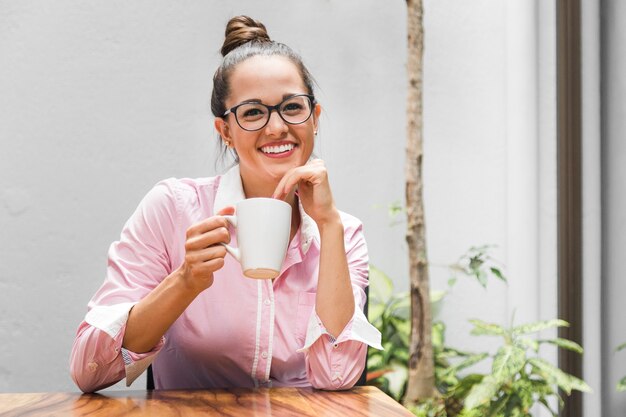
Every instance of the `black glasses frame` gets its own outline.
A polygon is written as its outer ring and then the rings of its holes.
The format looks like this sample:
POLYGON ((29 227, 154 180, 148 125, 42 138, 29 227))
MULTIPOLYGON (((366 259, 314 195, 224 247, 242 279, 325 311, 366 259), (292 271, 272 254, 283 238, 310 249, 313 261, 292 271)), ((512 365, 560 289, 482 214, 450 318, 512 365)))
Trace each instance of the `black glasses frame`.
POLYGON ((286 123, 292 125, 296 125, 304 123, 309 120, 313 112, 316 102, 314 96, 309 94, 297 94, 286 98, 277 105, 271 106, 258 102, 243 102, 227 110, 222 116, 223 119, 229 114, 233 114, 237 123, 243 130, 250 131, 257 131, 263 129, 268 124, 271 117, 271 112, 275 110, 281 119, 286 123), (258 128, 254 129, 248 129, 243 127, 239 121, 236 112, 238 108, 244 105, 248 105, 251 104, 256 104, 267 108, 268 112, 267 118, 264 124, 258 128), (296 123, 291 122, 286 120, 280 112, 280 107, 286 102, 296 97, 307 97, 309 100, 311 105, 309 114, 303 121, 296 123))

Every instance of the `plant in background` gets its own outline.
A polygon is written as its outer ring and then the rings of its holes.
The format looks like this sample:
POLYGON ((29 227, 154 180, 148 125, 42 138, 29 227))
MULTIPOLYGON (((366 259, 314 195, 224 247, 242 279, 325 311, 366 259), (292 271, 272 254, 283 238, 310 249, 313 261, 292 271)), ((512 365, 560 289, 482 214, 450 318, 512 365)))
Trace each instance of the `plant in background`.
MULTIPOLYGON (((616 388, 618 392, 625 391, 626 391, 626 376, 624 376, 617 384, 616 388)), ((616 352, 626 349, 626 343, 623 343, 616 348, 616 352)))
MULTIPOLYGON (((382 270, 370 265, 369 290, 369 321, 381 331, 384 351, 380 351, 370 348, 368 355, 368 384, 375 385, 398 401, 401 401, 406 391, 408 374, 407 367, 409 352, 410 318, 410 304, 408 292, 394 293, 393 282, 382 270)), ((445 393, 452 386, 458 383, 458 373, 486 357, 486 353, 475 354, 461 351, 445 345, 445 324, 439 320, 434 320, 432 327, 432 339, 435 362, 435 385, 439 393, 445 393)), ((484 287, 490 276, 506 281, 497 263, 487 252, 494 246, 485 245, 471 248, 453 264, 447 266, 453 275, 448 281, 448 289, 443 291, 431 291, 430 300, 434 317, 440 309, 444 298, 458 281, 459 275, 474 278, 484 287)), ((399 206, 389 210, 392 216, 403 210, 399 206)), ((440 401, 434 397, 433 402, 440 401)))
MULTIPOLYGON (((543 321, 506 328, 497 324, 476 320, 469 320, 474 326, 472 336, 499 336, 503 342, 494 355, 487 352, 472 353, 459 350, 446 345, 445 338, 445 324, 439 320, 433 320, 432 333, 436 386, 439 395, 408 406, 414 414, 421 417, 481 417, 530 416, 530 410, 536 403, 542 403, 554 416, 559 415, 550 406, 551 397, 562 407, 559 388, 568 396, 572 390, 589 392, 590 388, 584 381, 567 374, 540 357, 540 346, 548 344, 582 353, 582 347, 571 341, 561 338, 537 339, 534 334, 547 329, 569 325, 563 320, 543 321), (467 373, 468 369, 488 358, 492 359, 491 374, 467 373)), ((368 354, 368 383, 375 385, 400 402, 406 392, 408 373, 407 368, 409 353, 410 305, 407 291, 394 294, 392 280, 376 267, 370 267, 370 296, 369 319, 381 332, 384 351, 370 350, 368 354)), ((430 292, 432 308, 436 315, 445 296, 450 292, 460 276, 472 277, 484 288, 490 277, 507 282, 499 265, 489 254, 490 246, 471 247, 455 264, 448 266, 453 274, 445 291, 430 292)), ((626 376, 620 383, 626 388, 626 376)), ((625 343, 617 349, 626 349, 625 343)))
POLYGON ((539 339, 528 336, 550 328, 569 326, 568 322, 557 320, 542 321, 506 328, 499 325, 478 320, 470 320, 474 327, 470 334, 477 336, 487 335, 501 337, 503 343, 494 355, 489 355, 492 359, 491 373, 487 375, 474 374, 462 379, 450 392, 453 397, 458 390, 464 399, 464 408, 460 415, 501 416, 530 416, 530 410, 537 403, 541 403, 556 417, 559 413, 550 407, 549 398, 558 399, 560 409, 563 403, 559 393, 560 388, 567 396, 574 390, 590 392, 590 387, 582 380, 566 373, 540 357, 539 352, 541 345, 550 344, 582 354, 584 349, 575 342, 561 338, 539 339))

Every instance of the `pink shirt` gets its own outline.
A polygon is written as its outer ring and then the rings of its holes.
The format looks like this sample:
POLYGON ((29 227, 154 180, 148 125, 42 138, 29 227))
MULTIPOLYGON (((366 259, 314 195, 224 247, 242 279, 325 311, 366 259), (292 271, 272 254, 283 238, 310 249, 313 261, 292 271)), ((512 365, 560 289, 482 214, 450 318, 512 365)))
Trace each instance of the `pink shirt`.
MULTIPOLYGON (((345 247, 356 305, 354 316, 336 339, 327 333, 314 308, 316 294, 320 253, 319 232, 315 223, 300 207, 302 218, 301 227, 290 243, 281 273, 275 280, 256 280, 244 277, 239 263, 227 254, 224 267, 215 273, 213 285, 198 296, 171 327, 152 352, 137 354, 121 347, 130 308, 144 297, 183 262, 186 230, 192 225, 211 216, 225 206, 234 205, 244 198, 238 165, 222 176, 200 179, 170 179, 160 182, 148 193, 123 229, 120 240, 110 246, 106 280, 89 303, 86 317, 79 327, 71 353, 70 366, 72 377, 82 391, 91 392, 107 387, 125 378, 128 387, 152 362, 156 389, 190 389, 232 387, 311 386, 323 389, 346 389, 352 387, 364 369, 367 345, 382 349, 380 332, 367 321, 362 311, 368 274, 368 256, 361 223, 349 214, 340 213, 344 227, 345 247)), ((230 241, 236 246, 235 233, 230 241)))

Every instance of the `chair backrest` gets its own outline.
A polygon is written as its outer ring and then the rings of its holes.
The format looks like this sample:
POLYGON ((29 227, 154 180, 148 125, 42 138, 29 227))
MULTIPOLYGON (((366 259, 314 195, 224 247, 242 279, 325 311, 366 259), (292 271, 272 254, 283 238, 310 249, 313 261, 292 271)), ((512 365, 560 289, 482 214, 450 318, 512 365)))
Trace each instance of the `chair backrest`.
MULTIPOLYGON (((150 365, 147 370, 147 390, 154 390, 154 379, 153 374, 152 365, 150 365)), ((365 367, 361 375, 354 386, 362 386, 366 385, 367 371, 367 357, 365 367)), ((368 317, 368 310, 369 290, 369 286, 365 288, 365 292, 366 298, 363 310, 366 318, 368 317)), ((366 351, 366 357, 367 355, 367 349, 366 351)))

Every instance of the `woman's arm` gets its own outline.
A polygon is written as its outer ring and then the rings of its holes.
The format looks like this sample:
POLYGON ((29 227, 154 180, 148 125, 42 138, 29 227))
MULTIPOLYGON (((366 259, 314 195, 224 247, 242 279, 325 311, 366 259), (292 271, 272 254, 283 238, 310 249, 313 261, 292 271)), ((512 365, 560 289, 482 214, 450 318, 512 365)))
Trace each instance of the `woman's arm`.
MULTIPOLYGON (((216 242, 229 241, 228 229, 221 227, 227 224, 221 216, 214 216, 189 228, 186 236, 184 261, 182 266, 172 272, 170 254, 179 250, 171 237, 179 235, 178 188, 176 180, 166 180, 154 187, 145 197, 124 227, 119 241, 112 244, 109 253, 107 276, 102 286, 89 303, 89 310, 77 333, 71 353, 70 366, 72 377, 83 391, 93 391, 115 383, 126 376, 128 384, 147 367, 159 349, 165 333, 169 327, 199 293, 211 285, 214 271, 222 267, 225 250, 216 242)), ((232 209, 225 209, 222 214, 231 213, 232 209)))
POLYGON ((380 333, 368 323, 361 310, 365 299, 363 288, 367 285, 368 263, 367 251, 360 222, 348 216, 351 224, 345 225, 333 201, 326 170, 322 161, 316 160, 304 166, 296 168, 287 173, 276 189, 274 197, 281 198, 290 193, 297 185, 299 198, 305 211, 317 224, 320 234, 320 260, 315 312, 310 319, 318 322, 311 327, 316 330, 312 334, 309 329, 304 348, 308 379, 314 387, 324 389, 346 389, 352 387, 364 369, 368 344, 380 349, 380 333), (329 334, 324 336, 322 328, 329 334))
POLYGON ((220 215, 212 217, 194 225, 187 232, 185 247, 185 259, 182 265, 165 279, 151 292, 131 309, 126 326, 126 330, 123 340, 124 348, 139 353, 147 352, 153 349, 169 328, 200 293, 211 286, 213 282, 213 273, 223 267, 226 250, 219 242, 228 243, 230 239, 226 221, 222 215, 234 213, 234 209, 230 207, 220 211, 220 215))
POLYGON ((320 236, 320 259, 318 283, 316 301, 316 312, 328 332, 334 337, 338 337, 341 332, 353 316, 355 306, 354 299, 344 244, 344 229, 338 211, 335 218, 318 225, 320 236))

